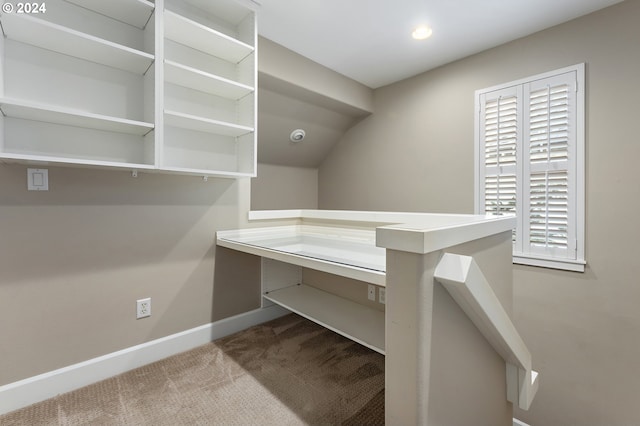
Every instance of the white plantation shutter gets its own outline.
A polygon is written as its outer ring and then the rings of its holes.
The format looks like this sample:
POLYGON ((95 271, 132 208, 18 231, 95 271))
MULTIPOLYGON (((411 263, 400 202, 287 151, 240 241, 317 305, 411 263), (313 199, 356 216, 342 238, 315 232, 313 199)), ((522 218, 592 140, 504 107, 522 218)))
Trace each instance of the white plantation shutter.
POLYGON ((477 180, 476 187, 476 212, 488 214, 515 213, 518 219, 517 229, 513 232, 514 262, 573 270, 584 270, 584 242, 584 94, 578 95, 579 83, 584 81, 584 65, 573 67, 476 92, 478 118, 476 129, 477 180))
POLYGON ((528 194, 524 201, 523 214, 528 216, 528 223, 524 230, 524 251, 548 256, 575 259, 576 243, 575 199, 576 159, 576 74, 571 72, 560 75, 535 81, 524 85, 524 102, 526 110, 524 123, 525 139, 528 160, 523 163, 524 179, 524 194, 528 194))
MULTIPOLYGON (((516 88, 509 88, 489 93, 481 97, 481 118, 482 116, 480 143, 480 151, 483 163, 481 166, 483 187, 481 193, 481 204, 486 214, 495 214, 516 213, 517 188, 517 159, 520 134, 519 128, 520 116, 518 101, 518 94, 516 88)), ((513 241, 516 241, 516 230, 513 230, 513 241)))

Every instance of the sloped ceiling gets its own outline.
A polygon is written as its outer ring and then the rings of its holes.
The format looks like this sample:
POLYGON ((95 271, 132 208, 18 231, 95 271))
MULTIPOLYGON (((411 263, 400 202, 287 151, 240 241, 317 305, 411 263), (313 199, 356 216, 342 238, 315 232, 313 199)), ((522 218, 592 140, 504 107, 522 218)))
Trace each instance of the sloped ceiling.
POLYGON ((300 167, 317 168, 335 144, 349 128, 363 117, 371 113, 372 101, 372 90, 358 83, 268 40, 260 38, 259 42, 258 105, 258 162, 262 163, 300 167), (304 129, 306 136, 303 141, 295 143, 290 140, 290 133, 297 129, 304 129))
POLYGON ((262 163, 314 168, 318 167, 337 141, 341 138, 345 131, 355 122, 357 118, 291 96, 266 89, 259 82, 258 102, 258 161, 262 163), (306 133, 305 139, 301 142, 295 143, 290 141, 289 136, 294 129, 303 129, 306 133))

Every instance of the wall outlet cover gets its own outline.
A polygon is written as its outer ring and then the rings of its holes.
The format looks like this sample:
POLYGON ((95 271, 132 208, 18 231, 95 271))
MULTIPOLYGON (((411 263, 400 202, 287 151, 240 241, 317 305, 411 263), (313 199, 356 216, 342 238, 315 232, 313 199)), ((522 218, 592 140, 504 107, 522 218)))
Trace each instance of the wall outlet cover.
POLYGON ((151 316, 151 298, 143 298, 145 299, 140 299, 136 301, 136 319, 144 318, 147 317, 151 316))

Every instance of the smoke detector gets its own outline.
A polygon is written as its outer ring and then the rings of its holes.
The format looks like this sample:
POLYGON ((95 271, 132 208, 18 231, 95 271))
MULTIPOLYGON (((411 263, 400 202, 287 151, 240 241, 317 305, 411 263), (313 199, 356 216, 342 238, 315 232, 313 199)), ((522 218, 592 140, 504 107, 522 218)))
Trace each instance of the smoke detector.
POLYGON ((305 137, 306 134, 304 130, 300 129, 296 129, 291 132, 290 136, 290 140, 295 143, 301 142, 305 137))

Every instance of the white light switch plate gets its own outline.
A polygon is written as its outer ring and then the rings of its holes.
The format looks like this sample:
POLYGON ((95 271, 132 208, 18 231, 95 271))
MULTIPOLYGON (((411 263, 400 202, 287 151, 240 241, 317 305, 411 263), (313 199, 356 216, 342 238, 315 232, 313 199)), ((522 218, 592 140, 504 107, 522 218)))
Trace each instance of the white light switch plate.
POLYGON ((48 191, 48 169, 36 169, 28 168, 27 171, 28 186, 28 190, 33 191, 48 191))

